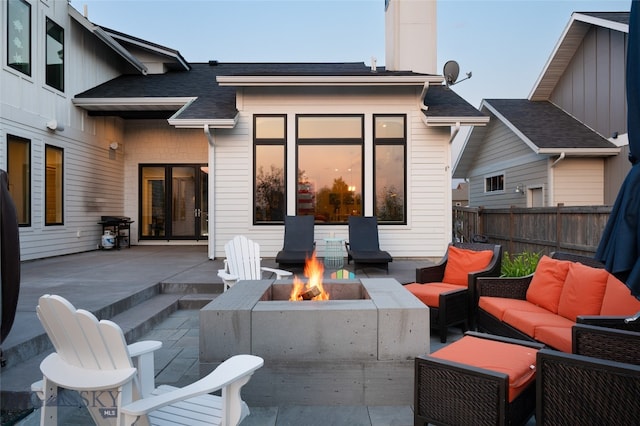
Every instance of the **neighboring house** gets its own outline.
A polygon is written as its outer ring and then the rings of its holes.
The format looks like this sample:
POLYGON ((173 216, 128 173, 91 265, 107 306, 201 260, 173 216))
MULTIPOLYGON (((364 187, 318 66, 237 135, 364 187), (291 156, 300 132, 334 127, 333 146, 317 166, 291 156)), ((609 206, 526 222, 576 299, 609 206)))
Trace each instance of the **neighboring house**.
POLYGON ((378 215, 382 247, 396 257, 438 257, 451 239, 451 140, 460 126, 486 125, 489 118, 444 86, 444 77, 435 73, 435 2, 392 0, 386 5, 387 68, 350 63, 188 63, 177 51, 94 24, 63 0, 10 0, 3 3, 0 18, 9 43, 2 43, 0 134, 0 167, 9 169, 10 189, 18 207, 20 217, 21 257, 25 260, 97 249, 101 233, 100 216, 127 216, 132 218, 131 244, 207 244, 209 258, 224 257, 224 244, 235 235, 244 234, 260 243, 263 257, 272 257, 282 248, 284 215, 313 214, 316 218, 315 238, 321 251, 324 236, 347 237, 348 215, 378 215))
POLYGON ((468 183, 464 182, 457 184, 456 188, 452 189, 452 205, 459 207, 464 207, 468 206, 468 198, 469 200, 468 192, 469 188, 468 187, 468 183))
POLYGON ((629 12, 575 12, 536 84, 527 99, 484 99, 479 109, 492 117, 489 126, 473 128, 469 133, 454 168, 453 178, 466 178, 470 185, 470 206, 499 207, 517 206, 524 207, 554 206, 561 203, 568 206, 613 204, 619 188, 631 165, 627 160, 625 76, 626 50, 629 12))

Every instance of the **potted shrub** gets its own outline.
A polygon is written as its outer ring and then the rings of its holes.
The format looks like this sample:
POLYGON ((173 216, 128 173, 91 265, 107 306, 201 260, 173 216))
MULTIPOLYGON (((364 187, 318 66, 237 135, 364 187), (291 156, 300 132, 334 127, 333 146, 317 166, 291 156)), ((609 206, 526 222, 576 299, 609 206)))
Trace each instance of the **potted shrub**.
POLYGON ((539 260, 542 255, 542 252, 533 252, 526 251, 513 255, 505 251, 502 261, 501 270, 501 275, 505 277, 520 277, 532 274, 535 270, 539 260))

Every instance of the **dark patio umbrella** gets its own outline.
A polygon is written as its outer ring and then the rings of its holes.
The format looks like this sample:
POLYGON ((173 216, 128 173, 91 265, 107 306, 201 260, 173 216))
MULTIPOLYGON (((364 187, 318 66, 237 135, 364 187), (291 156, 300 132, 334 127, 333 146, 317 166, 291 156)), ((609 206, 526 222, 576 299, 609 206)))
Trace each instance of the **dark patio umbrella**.
POLYGON ((604 263, 607 270, 626 283, 633 295, 640 299, 640 166, 638 161, 640 157, 640 7, 638 0, 633 0, 631 6, 628 37, 626 75, 627 105, 627 118, 629 149, 629 159, 632 164, 631 170, 623 182, 597 250, 595 257, 604 263))
POLYGON ((1 292, 1 307, 0 344, 4 341, 11 329, 15 316, 19 292, 20 280, 20 256, 18 223, 15 205, 11 196, 8 190, 8 178, 7 174, 4 170, 0 170, 0 270, 1 292))

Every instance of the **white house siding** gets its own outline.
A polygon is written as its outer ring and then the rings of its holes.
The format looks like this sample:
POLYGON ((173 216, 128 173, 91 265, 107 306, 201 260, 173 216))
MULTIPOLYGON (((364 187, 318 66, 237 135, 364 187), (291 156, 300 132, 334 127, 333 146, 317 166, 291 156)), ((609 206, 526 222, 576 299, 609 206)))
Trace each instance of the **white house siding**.
POLYGON ((553 206, 562 203, 567 206, 603 205, 604 196, 603 192, 604 180, 604 160, 600 158, 568 158, 559 162, 551 171, 553 175, 553 188, 552 192, 553 202, 553 206))
MULTIPOLYGON (((117 214, 131 217, 135 221, 131 225, 131 244, 138 244, 139 228, 138 214, 139 210, 139 164, 206 164, 208 160, 208 143, 203 131, 199 129, 176 129, 168 124, 166 120, 127 120, 125 125, 123 141, 121 148, 125 155, 124 180, 127 184, 123 186, 124 198, 124 203, 121 210, 117 214)), ((142 244, 157 244, 157 241, 143 241, 142 244)), ((189 244, 196 244, 192 240, 189 244)))
MULTIPOLYGON (((407 201, 409 208, 407 225, 393 226, 380 225, 380 245, 396 257, 440 257, 451 237, 450 178, 449 128, 427 128, 422 121, 421 112, 417 109, 419 90, 412 88, 323 88, 246 88, 239 92, 237 105, 241 111, 235 130, 216 130, 215 165, 215 203, 216 207, 215 228, 215 257, 224 256, 224 244, 235 235, 244 234, 260 243, 264 257, 274 257, 282 247, 283 225, 253 225, 253 162, 252 119, 254 114, 286 114, 288 126, 287 139, 288 176, 295 176, 295 114, 365 114, 365 183, 365 216, 373 213, 371 186, 373 173, 370 162, 373 154, 372 137, 372 114, 396 113, 407 114, 408 146, 407 151, 407 201)), ((324 249, 324 239, 333 231, 337 237, 348 238, 347 225, 328 225, 315 227, 315 238, 320 255, 324 249)), ((287 213, 295 214, 295 182, 289 179, 287 213)))
MULTIPOLYGON (((95 249, 100 241, 101 228, 97 224, 100 216, 123 210, 122 177, 123 152, 111 152, 108 147, 110 142, 122 139, 121 121, 113 118, 90 118, 86 112, 72 105, 71 100, 74 95, 118 75, 117 65, 122 63, 112 52, 104 48, 93 35, 69 18, 67 1, 31 1, 32 76, 27 76, 6 66, 7 47, 5 42, 0 43, 1 68, 0 79, 0 167, 7 168, 7 134, 31 140, 31 226, 20 228, 21 259, 26 260, 79 252, 95 249), (63 149, 64 178, 64 226, 44 226, 44 151, 47 144, 63 149), (65 29, 65 91, 60 92, 45 85, 44 62, 45 17, 49 17, 65 29), (51 132, 46 129, 46 122, 54 118, 64 127, 64 131, 51 132)), ((6 35, 6 1, 0 9, 1 32, 6 35)))
POLYGON ((513 205, 527 207, 527 197, 515 192, 517 186, 525 189, 531 187, 543 187, 547 186, 546 177, 546 159, 541 159, 511 130, 502 122, 493 116, 487 128, 485 139, 486 143, 479 148, 474 163, 474 168, 470 172, 470 206, 503 207, 513 205), (504 174, 504 191, 485 192, 485 178, 499 174, 504 174))

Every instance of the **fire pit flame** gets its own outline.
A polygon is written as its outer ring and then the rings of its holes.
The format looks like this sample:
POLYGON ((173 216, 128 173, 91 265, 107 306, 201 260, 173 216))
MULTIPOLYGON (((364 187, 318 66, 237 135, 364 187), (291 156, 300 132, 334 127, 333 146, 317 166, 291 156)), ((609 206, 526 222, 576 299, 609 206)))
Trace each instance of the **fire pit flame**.
POLYGON ((316 259, 316 253, 314 252, 311 258, 307 258, 305 263, 304 274, 308 279, 306 284, 300 280, 297 276, 294 276, 293 281, 293 286, 289 301, 314 300, 312 301, 323 300, 329 300, 329 293, 324 290, 322 280, 324 269, 323 264, 316 259))

